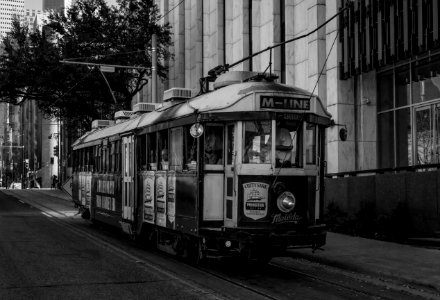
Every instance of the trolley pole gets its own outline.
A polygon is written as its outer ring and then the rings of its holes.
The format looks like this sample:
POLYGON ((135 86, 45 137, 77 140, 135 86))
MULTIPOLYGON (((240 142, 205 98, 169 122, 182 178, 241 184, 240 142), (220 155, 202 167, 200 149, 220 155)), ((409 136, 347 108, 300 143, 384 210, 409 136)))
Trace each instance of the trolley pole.
POLYGON ((157 55, 157 35, 153 33, 152 38, 152 86, 152 101, 153 103, 157 103, 157 55))

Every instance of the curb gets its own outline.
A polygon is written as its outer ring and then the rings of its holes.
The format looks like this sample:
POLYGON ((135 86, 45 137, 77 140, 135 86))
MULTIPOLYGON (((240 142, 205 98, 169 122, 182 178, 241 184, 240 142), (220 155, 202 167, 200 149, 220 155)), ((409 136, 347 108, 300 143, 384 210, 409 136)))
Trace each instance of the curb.
MULTIPOLYGON (((408 277, 403 274, 395 274, 388 272, 384 272, 379 269, 374 270, 371 268, 364 267, 360 264, 355 264, 342 260, 344 258, 338 259, 327 256, 319 256, 312 252, 297 251, 289 251, 292 255, 292 257, 304 259, 311 262, 315 262, 348 272, 358 273, 361 275, 368 276, 384 283, 391 283, 398 286, 403 286, 408 289, 421 291, 428 294, 436 299, 440 296, 440 286, 435 285, 420 278, 408 277)), ((321 253, 325 253, 325 249, 316 251, 324 251, 321 253)))

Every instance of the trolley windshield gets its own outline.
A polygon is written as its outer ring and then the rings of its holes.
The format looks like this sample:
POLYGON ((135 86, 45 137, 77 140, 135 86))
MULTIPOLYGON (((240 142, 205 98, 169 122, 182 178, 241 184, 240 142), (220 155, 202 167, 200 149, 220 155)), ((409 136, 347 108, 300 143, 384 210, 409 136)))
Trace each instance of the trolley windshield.
POLYGON ((242 162, 245 164, 275 164, 275 168, 298 168, 303 166, 316 164, 317 146, 317 128, 316 124, 306 122, 297 120, 257 120, 253 121, 247 121, 243 122, 243 153, 242 162))

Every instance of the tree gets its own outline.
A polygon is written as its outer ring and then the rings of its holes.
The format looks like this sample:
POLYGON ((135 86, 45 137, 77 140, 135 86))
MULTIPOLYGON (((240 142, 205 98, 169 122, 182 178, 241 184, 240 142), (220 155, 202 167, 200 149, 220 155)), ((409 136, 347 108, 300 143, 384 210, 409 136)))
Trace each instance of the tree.
POLYGON ((16 104, 23 100, 36 100, 39 106, 48 116, 62 118, 76 127, 81 126, 88 127, 93 119, 111 118, 115 111, 130 108, 132 97, 146 85, 151 74, 151 37, 154 32, 158 38, 158 76, 166 79, 166 67, 161 63, 170 58, 169 47, 171 43, 169 24, 159 25, 161 17, 153 0, 118 0, 118 7, 108 6, 104 0, 79 0, 65 12, 52 13, 41 30, 31 31, 17 20, 13 20, 13 29, 2 41, 3 52, 0 56, 0 101, 16 104), (62 64, 63 60, 87 62, 98 64, 108 64, 144 67, 149 69, 117 68, 114 73, 106 73, 105 77, 116 99, 115 103, 105 80, 97 67, 62 64))

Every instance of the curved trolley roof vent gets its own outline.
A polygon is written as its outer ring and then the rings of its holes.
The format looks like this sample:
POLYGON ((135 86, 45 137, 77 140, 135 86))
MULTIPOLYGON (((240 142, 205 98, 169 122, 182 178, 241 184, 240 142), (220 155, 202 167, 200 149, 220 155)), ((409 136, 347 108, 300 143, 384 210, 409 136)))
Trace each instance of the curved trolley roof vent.
POLYGON ((133 113, 134 115, 134 112, 132 111, 118 111, 114 114, 114 118, 116 122, 116 124, 118 124, 130 118, 133 113))
POLYGON ((136 103, 133 107, 133 112, 138 115, 140 114, 149 112, 154 111, 159 104, 154 103, 140 102, 141 103, 136 103))
POLYGON ((255 72, 247 71, 230 71, 220 75, 215 81, 213 85, 215 90, 216 89, 217 89, 234 84, 243 82, 251 77, 256 75, 256 73, 255 72))
POLYGON ((214 83, 214 89, 218 89, 227 86, 238 83, 250 81, 263 81, 263 80, 267 81, 272 82, 278 78, 277 74, 269 73, 260 73, 248 71, 231 71, 224 73, 219 76, 214 83))
POLYGON ((92 130, 103 128, 109 126, 114 125, 115 121, 111 120, 95 120, 93 121, 92 122, 92 126, 91 124, 92 130))
POLYGON ((164 92, 163 102, 174 101, 179 101, 186 100, 192 98, 193 91, 192 89, 184 88, 172 88, 165 91, 164 92))

